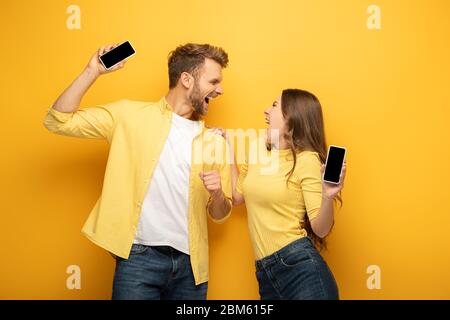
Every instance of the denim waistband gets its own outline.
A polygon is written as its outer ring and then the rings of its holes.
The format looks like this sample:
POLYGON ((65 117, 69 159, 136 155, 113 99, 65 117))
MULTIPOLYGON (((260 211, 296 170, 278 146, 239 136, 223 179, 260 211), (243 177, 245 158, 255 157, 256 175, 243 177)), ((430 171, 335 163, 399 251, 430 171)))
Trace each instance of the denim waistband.
POLYGON ((255 262, 256 270, 259 271, 273 264, 280 262, 280 255, 286 254, 294 250, 299 250, 297 249, 303 250, 307 247, 314 247, 314 245, 309 237, 305 236, 292 242, 279 250, 270 255, 263 258, 255 262))

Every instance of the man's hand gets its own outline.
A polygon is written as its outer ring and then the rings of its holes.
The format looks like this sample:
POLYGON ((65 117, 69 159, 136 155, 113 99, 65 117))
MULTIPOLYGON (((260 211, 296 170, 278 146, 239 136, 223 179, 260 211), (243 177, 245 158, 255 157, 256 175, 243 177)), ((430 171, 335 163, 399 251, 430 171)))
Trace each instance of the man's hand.
POLYGON ((229 200, 225 196, 222 189, 221 182, 221 178, 218 170, 212 170, 214 171, 202 172, 199 175, 201 180, 202 180, 205 187, 208 191, 210 195, 209 205, 208 210, 211 217, 218 220, 225 218, 231 209, 231 204, 229 200))
POLYGON ((114 48, 118 46, 118 44, 111 44, 100 47, 97 51, 91 58, 87 66, 86 65, 86 70, 90 72, 97 77, 103 74, 113 72, 115 71, 123 68, 126 62, 126 60, 124 60, 112 68, 108 70, 106 70, 104 66, 102 64, 99 59, 100 56, 108 52, 114 48))
POLYGON ((199 175, 201 180, 202 180, 205 187, 212 197, 216 197, 222 193, 221 178, 219 172, 220 171, 214 170, 213 171, 201 172, 199 175))
POLYGON ((109 70, 105 69, 99 60, 99 56, 118 46, 113 44, 111 45, 103 46, 92 56, 88 64, 82 72, 62 94, 58 98, 53 105, 54 109, 61 112, 75 112, 79 106, 82 98, 90 87, 100 75, 118 70, 124 67, 125 60, 115 66, 109 70))

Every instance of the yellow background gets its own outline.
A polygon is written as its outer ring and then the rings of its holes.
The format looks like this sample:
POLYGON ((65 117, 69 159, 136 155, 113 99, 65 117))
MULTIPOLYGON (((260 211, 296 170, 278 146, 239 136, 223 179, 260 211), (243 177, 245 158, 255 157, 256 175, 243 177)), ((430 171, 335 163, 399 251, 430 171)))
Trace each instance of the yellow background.
MULTIPOLYGON (((206 42, 226 48, 230 57, 230 67, 223 72, 225 95, 213 102, 206 120, 209 125, 230 128, 265 128, 262 111, 287 87, 308 89, 318 96, 323 105, 328 143, 348 146, 348 172, 344 193, 344 207, 336 216, 336 225, 329 239, 329 250, 324 255, 335 275, 343 299, 450 299, 449 215, 450 151, 449 103, 450 95, 450 0, 434 0, 200 1, 115 1, 111 0, 47 1, 2 0, 0 5, 1 61, 1 167, 0 299, 110 299, 114 262, 108 253, 81 236, 80 229, 100 193, 108 149, 106 141, 84 140, 57 136, 47 132, 42 123, 46 111, 83 68, 94 51, 103 44, 130 40, 138 51, 123 70, 100 78, 83 99, 82 106, 114 101, 122 98, 155 101, 165 94, 168 85, 166 59, 170 50, 186 42, 206 42), (366 26, 369 4, 379 5, 382 11, 382 30, 369 30, 366 26), (70 30, 66 28, 67 6, 77 4, 81 10, 81 30, 70 30), (70 265, 81 266, 81 290, 68 290, 66 268, 70 265), (366 285, 368 265, 378 265, 381 269, 381 290, 369 290, 366 285)), ((244 207, 234 209, 232 220, 221 226, 210 224, 210 266, 209 299, 258 299, 258 293, 244 207)))

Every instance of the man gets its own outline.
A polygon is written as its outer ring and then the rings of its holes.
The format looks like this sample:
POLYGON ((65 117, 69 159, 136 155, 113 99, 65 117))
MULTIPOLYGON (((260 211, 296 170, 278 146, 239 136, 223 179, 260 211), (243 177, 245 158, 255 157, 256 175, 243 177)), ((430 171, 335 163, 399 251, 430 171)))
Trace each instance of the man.
POLYGON ((123 68, 125 61, 106 71, 98 58, 116 45, 103 46, 93 55, 85 69, 60 96, 48 111, 43 124, 48 130, 57 134, 86 138, 106 139, 110 146, 102 193, 82 229, 83 234, 94 243, 107 250, 117 259, 113 285, 112 299, 206 299, 208 275, 208 249, 207 216, 219 224, 228 218, 231 210, 231 188, 229 163, 225 159, 227 145, 222 137, 205 128, 201 117, 206 115, 210 100, 222 94, 222 69, 228 65, 228 55, 223 49, 206 44, 186 44, 175 49, 169 56, 169 92, 157 103, 126 100, 78 110, 82 97, 99 76, 123 68), (209 150, 213 154, 206 159, 205 153, 209 150))

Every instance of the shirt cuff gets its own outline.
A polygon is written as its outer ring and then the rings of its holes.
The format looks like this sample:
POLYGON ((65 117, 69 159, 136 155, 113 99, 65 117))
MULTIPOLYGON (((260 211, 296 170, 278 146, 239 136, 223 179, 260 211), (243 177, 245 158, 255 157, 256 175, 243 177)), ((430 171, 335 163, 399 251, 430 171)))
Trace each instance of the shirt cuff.
POLYGON ((65 122, 73 117, 73 112, 62 112, 58 111, 52 107, 51 106, 48 110, 48 114, 50 115, 57 120, 61 122, 65 122))
POLYGON ((225 197, 229 202, 230 206, 230 210, 229 211, 223 218, 219 219, 214 218, 210 213, 209 211, 209 207, 211 203, 211 196, 209 199, 207 203, 206 208, 207 214, 214 223, 221 224, 223 223, 230 217, 232 209, 232 201, 229 197, 225 196, 225 197))

